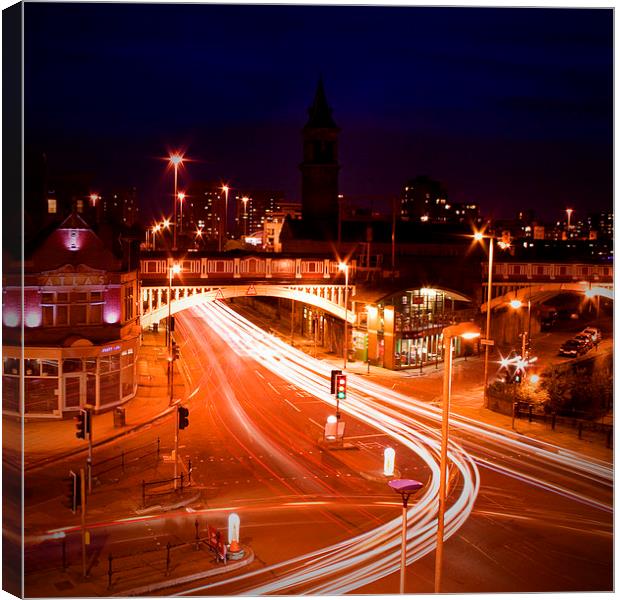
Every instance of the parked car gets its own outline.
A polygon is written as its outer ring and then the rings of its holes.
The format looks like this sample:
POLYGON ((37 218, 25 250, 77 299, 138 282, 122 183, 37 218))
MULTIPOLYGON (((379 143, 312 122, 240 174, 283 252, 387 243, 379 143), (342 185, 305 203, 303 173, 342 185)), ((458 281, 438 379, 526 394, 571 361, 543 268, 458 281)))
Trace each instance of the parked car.
POLYGON ((594 344, 592 339, 590 335, 584 333, 580 333, 576 335, 575 335, 574 339, 579 341, 582 342, 587 351, 591 349, 592 348, 594 344))
POLYGON ((586 327, 581 333, 588 335, 589 335, 592 340, 593 343, 595 344, 599 343, 602 339, 602 334, 600 330, 600 329, 592 327, 586 327))
POLYGON ((580 341, 573 338, 563 343, 559 350, 559 356, 575 357, 579 356, 585 353, 587 350, 584 343, 580 341))

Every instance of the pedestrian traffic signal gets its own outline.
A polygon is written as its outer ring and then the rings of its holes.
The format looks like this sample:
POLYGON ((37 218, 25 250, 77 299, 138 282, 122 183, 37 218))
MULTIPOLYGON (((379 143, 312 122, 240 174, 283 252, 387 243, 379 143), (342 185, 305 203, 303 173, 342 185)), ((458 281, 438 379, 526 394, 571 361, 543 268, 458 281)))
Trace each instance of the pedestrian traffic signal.
POLYGON ((342 400, 346 398, 346 375, 340 374, 336 376, 336 396, 338 400, 342 400))
POLYGON ((90 411, 84 409, 80 409, 79 415, 75 417, 76 425, 76 437, 79 439, 86 439, 86 436, 90 433, 91 427, 91 416, 90 411))
POLYGON ((335 395, 336 391, 336 377, 342 373, 342 371, 340 370, 332 370, 331 373, 331 378, 330 393, 335 395))
POLYGON ((185 429, 189 424, 188 415, 189 417, 189 409, 185 407, 178 405, 178 421, 179 429, 185 429))
POLYGON ((180 354, 178 345, 175 343, 173 343, 172 350, 172 358, 173 360, 177 360, 180 358, 180 354))

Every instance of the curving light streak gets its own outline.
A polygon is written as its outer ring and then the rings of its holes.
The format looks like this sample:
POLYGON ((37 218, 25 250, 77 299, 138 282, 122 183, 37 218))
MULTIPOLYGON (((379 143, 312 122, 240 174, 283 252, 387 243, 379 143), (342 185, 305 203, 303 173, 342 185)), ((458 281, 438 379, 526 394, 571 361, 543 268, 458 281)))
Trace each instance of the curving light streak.
MULTIPOLYGON (((229 579, 224 583, 245 582, 248 594, 285 593, 342 594, 351 591, 399 569, 401 519, 399 517, 368 532, 323 549, 274 565, 229 579), (276 571, 282 574, 274 581, 252 588, 250 580, 276 571)), ((439 431, 420 422, 419 417, 435 423, 441 419, 441 409, 348 373, 348 398, 340 403, 341 410, 385 433, 419 456, 432 474, 423 494, 407 514, 412 525, 408 531, 407 546, 408 564, 435 550, 437 524, 436 516, 439 472, 437 461, 440 445, 439 431)), ((485 442, 484 453, 495 452, 500 461, 492 462, 482 456, 475 459, 487 468, 604 510, 611 510, 611 505, 561 485, 548 482, 544 477, 555 475, 562 469, 583 480, 612 487, 612 469, 607 463, 564 452, 551 444, 533 441, 518 434, 509 434, 503 429, 455 415, 451 417, 453 427, 472 437, 476 448, 479 440, 485 442), (522 471, 525 463, 529 469, 536 465, 541 473, 540 479, 522 471)), ((331 366, 311 357, 258 328, 222 303, 211 303, 194 309, 238 354, 250 356, 280 377, 307 391, 331 406, 335 406, 335 400, 326 392, 331 366)), ((474 459, 457 444, 449 442, 449 459, 459 475, 462 486, 446 514, 446 538, 458 530, 471 513, 480 483, 474 459)), ((184 593, 210 590, 222 585, 216 583, 189 590, 184 593)))

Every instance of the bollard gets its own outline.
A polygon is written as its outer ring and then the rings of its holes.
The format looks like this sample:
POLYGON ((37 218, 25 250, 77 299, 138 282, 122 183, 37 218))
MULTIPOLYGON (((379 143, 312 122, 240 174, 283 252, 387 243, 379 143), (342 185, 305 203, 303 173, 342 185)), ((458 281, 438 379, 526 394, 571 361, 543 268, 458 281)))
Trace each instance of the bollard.
POLYGON ((145 480, 142 480, 142 505, 143 507, 146 505, 145 498, 145 480))
POLYGON ((184 475, 182 472, 180 475, 180 489, 182 493, 183 491, 184 475))
POLYGON ((122 450, 121 455, 121 467, 123 474, 124 472, 125 463, 124 458, 124 450, 122 450))
POLYGON ((532 406, 530 403, 528 406, 528 420, 530 424, 532 421, 532 406))
POLYGON ((582 432, 583 424, 580 420, 578 427, 578 438, 581 439, 582 439, 582 432))
POLYGON ((199 523, 197 519, 195 521, 195 549, 198 550, 199 548, 200 539, 199 534, 199 523))
POLYGON ((191 485, 191 481, 192 467, 191 458, 188 462, 188 484, 186 485, 190 486, 191 485))
POLYGON ((555 430, 556 422, 556 412, 553 412, 552 415, 552 430, 555 430))
POLYGON ((113 558, 111 554, 109 554, 108 557, 108 584, 107 589, 111 589, 112 587, 112 573, 113 575, 112 566, 112 562, 113 558))
POLYGON ((166 575, 168 575, 170 570, 170 553, 171 545, 169 541, 166 546, 166 575))
POLYGON ((512 429, 514 429, 516 414, 517 416, 517 404, 515 401, 512 406, 512 429))

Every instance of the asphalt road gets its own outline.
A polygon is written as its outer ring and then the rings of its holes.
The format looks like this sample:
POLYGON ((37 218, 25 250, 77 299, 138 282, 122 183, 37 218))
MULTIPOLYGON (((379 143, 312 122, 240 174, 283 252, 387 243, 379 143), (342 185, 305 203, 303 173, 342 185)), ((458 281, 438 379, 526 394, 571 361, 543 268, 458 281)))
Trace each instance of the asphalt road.
MULTIPOLYGON (((98 492, 109 496, 111 503, 95 516, 97 552, 124 554, 157 547, 190 536, 196 516, 225 530, 227 516, 233 511, 241 516, 241 540, 253 548, 257 559, 243 573, 165 592, 223 595, 245 593, 396 593, 400 544, 400 499, 394 497, 381 473, 383 449, 396 448, 398 476, 424 481, 427 489, 410 511, 409 556, 414 560, 408 568, 407 592, 432 593, 433 585, 439 411, 428 401, 433 395, 429 388, 421 399, 399 394, 398 389, 377 387, 360 377, 350 376, 348 400, 342 404, 347 438, 355 450, 330 450, 320 443, 326 417, 334 412, 333 397, 329 395, 328 368, 320 362, 273 343, 271 336, 253 331, 225 312, 205 313, 196 308, 177 316, 177 333, 190 392, 190 427, 181 432, 180 453, 185 463, 192 460, 194 485, 201 494, 201 503, 194 506, 196 513, 179 512, 126 523, 128 506, 122 501, 136 481, 106 480, 98 492)), ((528 443, 491 427, 454 418, 449 521, 451 536, 445 545, 443 592, 603 591, 612 589, 612 492, 610 467, 544 444, 528 443)), ((53 514, 52 507, 58 505, 58 480, 66 474, 69 462, 60 462, 39 473, 26 501, 30 510, 53 514)), ((166 451, 172 449, 173 418, 98 450, 99 461, 122 448, 141 447, 159 436, 166 451)), ((32 559, 36 569, 37 560, 58 559, 57 548, 32 559)), ((72 522, 63 512, 50 521, 59 526, 72 522)), ((455 393, 471 382, 455 378, 455 393)))

